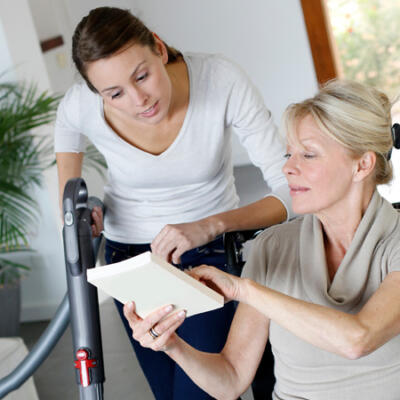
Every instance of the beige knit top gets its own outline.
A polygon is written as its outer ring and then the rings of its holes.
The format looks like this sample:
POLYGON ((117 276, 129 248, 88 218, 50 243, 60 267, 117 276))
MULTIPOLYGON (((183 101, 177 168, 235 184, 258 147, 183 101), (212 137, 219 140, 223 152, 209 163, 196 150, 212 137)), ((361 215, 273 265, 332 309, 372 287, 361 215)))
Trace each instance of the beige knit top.
MULTIPOLYGON (((400 271, 400 217, 388 202, 375 192, 355 234, 352 242, 331 283, 328 275, 324 249, 322 228, 318 219, 312 215, 306 215, 291 222, 270 228, 261 234, 256 240, 242 275, 281 292, 299 299, 329 307, 348 313, 357 313, 377 289, 386 276, 393 271, 400 271)), ((275 373, 277 380, 273 396, 277 400, 297 399, 322 400, 400 400, 400 334, 372 353, 357 360, 350 360, 316 347, 300 339, 271 320, 269 335, 275 359, 275 373)))

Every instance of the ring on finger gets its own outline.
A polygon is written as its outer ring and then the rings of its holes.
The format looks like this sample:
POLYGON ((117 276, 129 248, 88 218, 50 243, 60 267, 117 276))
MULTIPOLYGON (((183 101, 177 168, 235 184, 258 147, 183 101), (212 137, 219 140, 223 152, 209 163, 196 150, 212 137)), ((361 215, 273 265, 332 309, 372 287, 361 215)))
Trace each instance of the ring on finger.
POLYGON ((152 328, 150 328, 149 332, 150 336, 154 339, 153 340, 157 339, 160 335, 161 334, 157 333, 155 329, 154 328, 153 326, 152 328))

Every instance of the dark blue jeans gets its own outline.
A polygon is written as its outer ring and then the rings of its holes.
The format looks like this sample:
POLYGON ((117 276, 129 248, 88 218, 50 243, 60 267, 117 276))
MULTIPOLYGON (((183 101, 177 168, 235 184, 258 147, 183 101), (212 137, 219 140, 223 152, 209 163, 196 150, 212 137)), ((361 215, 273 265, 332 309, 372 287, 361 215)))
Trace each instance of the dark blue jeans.
MULTIPOLYGON (((176 363, 162 352, 155 352, 142 346, 132 338, 132 332, 123 314, 123 305, 115 300, 116 305, 141 367, 157 400, 194 400, 213 399, 197 386, 192 381, 176 363)), ((189 317, 177 330, 178 335, 198 350, 216 353, 221 351, 225 343, 233 317, 235 309, 234 302, 229 302, 221 309, 189 317)), ((208 244, 186 252, 181 258, 181 263, 178 267, 183 269, 202 264, 206 264, 215 266, 222 270, 226 271, 226 258, 224 253, 222 239, 217 239, 208 244)), ((150 250, 150 246, 146 244, 132 245, 106 240, 105 256, 107 264, 117 262, 150 250)), ((134 292, 131 297, 134 299, 134 292)))

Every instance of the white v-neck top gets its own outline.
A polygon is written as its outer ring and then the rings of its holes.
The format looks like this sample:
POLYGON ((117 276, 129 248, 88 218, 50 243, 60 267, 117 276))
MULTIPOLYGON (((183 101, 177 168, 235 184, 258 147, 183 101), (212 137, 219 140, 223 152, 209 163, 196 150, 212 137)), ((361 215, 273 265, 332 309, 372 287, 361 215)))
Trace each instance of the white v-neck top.
MULTIPOLYGON (((256 239, 242 276, 252 279, 261 284, 298 299, 353 314, 358 312, 378 288, 387 275, 393 271, 400 271, 400 215, 376 191, 359 225, 349 248, 332 281, 329 277, 326 262, 322 228, 318 218, 312 215, 307 215, 287 223, 269 228, 256 239)), ((271 320, 269 336, 275 359, 275 373, 277 380, 273 396, 273 400, 290 400, 294 399, 313 400, 375 400, 379 399, 400 400, 400 334, 370 354, 357 360, 350 360, 321 349, 303 340, 271 320)))
POLYGON ((290 213, 290 198, 286 180, 282 172, 284 150, 271 116, 260 95, 241 69, 221 56, 201 54, 186 54, 184 58, 189 72, 190 92, 189 106, 182 126, 174 142, 161 154, 156 156, 141 150, 126 142, 111 129, 104 119, 102 98, 89 90, 85 83, 76 84, 67 92, 58 109, 55 131, 55 152, 85 152, 85 136, 89 139, 105 157, 108 167, 108 182, 105 188, 104 204, 108 207, 105 219, 105 236, 109 239, 125 243, 149 243, 166 224, 188 222, 200 219, 213 214, 223 212, 237 207, 239 202, 234 183, 231 149, 231 127, 235 131, 241 142, 246 148, 253 163, 260 168, 267 184, 267 195, 273 195, 280 199, 290 213))

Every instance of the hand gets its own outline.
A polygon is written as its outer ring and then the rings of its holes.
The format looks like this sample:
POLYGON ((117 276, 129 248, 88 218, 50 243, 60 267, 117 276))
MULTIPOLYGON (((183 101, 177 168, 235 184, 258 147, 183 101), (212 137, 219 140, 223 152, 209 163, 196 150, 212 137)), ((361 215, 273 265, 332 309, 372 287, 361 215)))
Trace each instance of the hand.
POLYGON ((91 227, 92 227, 92 233, 93 237, 99 237, 102 232, 104 228, 103 223, 103 213, 101 207, 95 206, 92 210, 91 216, 92 216, 93 223, 91 227))
POLYGON ((173 309, 172 305, 167 306, 159 309, 149 315, 144 320, 135 313, 135 302, 131 302, 124 305, 124 314, 133 332, 132 336, 136 340, 144 347, 149 348, 155 351, 166 351, 170 349, 178 339, 178 337, 175 332, 178 327, 182 324, 186 316, 186 312, 182 310, 178 312, 170 313, 173 309), (157 337, 153 337, 149 330, 153 329, 153 334, 157 335, 157 337))
POLYGON ((224 296, 226 302, 233 300, 241 301, 241 296, 243 293, 242 286, 243 280, 240 278, 230 274, 224 272, 214 267, 205 265, 201 265, 190 270, 186 271, 189 275, 196 279, 217 292, 224 296))
POLYGON ((216 233, 210 219, 203 219, 203 220, 187 223, 166 225, 155 238, 151 244, 151 248, 153 252, 168 261, 177 264, 180 262, 180 256, 185 252, 196 247, 206 244, 216 237, 216 233))

